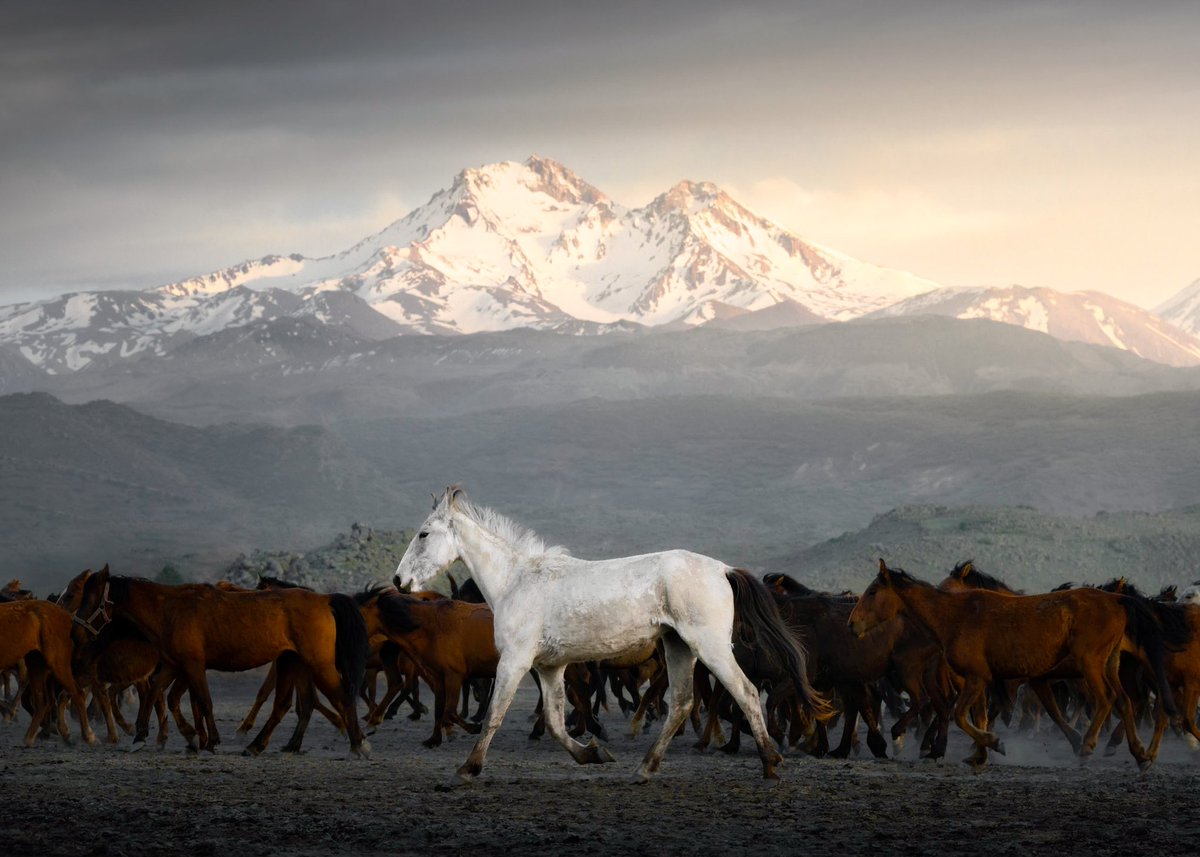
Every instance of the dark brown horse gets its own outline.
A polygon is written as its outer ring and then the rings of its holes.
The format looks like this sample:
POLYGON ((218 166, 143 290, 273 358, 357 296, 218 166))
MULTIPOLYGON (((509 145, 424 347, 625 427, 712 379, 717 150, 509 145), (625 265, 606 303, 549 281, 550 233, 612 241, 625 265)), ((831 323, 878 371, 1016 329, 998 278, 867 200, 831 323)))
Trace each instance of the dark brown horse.
POLYGON ((1143 770, 1153 762, 1136 736, 1132 706, 1119 681, 1118 666, 1123 644, 1132 639, 1147 652, 1160 678, 1163 674, 1167 643, 1152 616, 1131 599, 1094 590, 1071 590, 1043 595, 1013 596, 978 590, 955 593, 943 592, 898 570, 891 570, 881 559, 879 573, 851 613, 849 625, 858 636, 899 614, 910 616, 940 642, 949 665, 965 682, 953 709, 957 724, 974 740, 978 752, 967 761, 982 765, 988 748, 1004 753, 1000 738, 987 731, 986 711, 981 715, 982 723, 972 723, 968 716, 989 685, 996 679, 1079 678, 1095 713, 1079 752, 1085 758, 1093 754, 1101 727, 1116 698, 1116 708, 1126 727, 1131 753, 1143 770))
POLYGON ((418 670, 433 691, 435 704, 433 732, 423 744, 431 748, 441 744, 443 732, 454 722, 472 734, 479 732, 479 725, 465 720, 458 712, 459 693, 464 681, 470 678, 494 678, 499 655, 495 647, 492 610, 487 606, 448 599, 425 600, 413 595, 403 594, 390 587, 382 587, 360 594, 357 598, 371 638, 385 638, 394 643, 417 664, 418 670))
POLYGON ((286 750, 297 750, 311 712, 314 685, 330 699, 349 731, 352 752, 362 756, 367 752, 357 720, 356 703, 368 650, 365 624, 352 598, 342 595, 324 595, 300 590, 228 591, 205 585, 169 586, 100 572, 85 584, 82 612, 106 595, 111 600, 111 615, 129 620, 158 650, 166 668, 157 674, 151 693, 161 692, 176 676, 183 679, 204 723, 207 749, 215 749, 219 741, 206 674, 206 670, 243 671, 275 662, 279 670, 275 704, 265 726, 247 748, 248 753, 261 752, 289 705, 293 688, 298 689, 298 724, 286 750))
MULTIPOLYGON (((97 742, 88 718, 83 696, 76 683, 72 669, 75 648, 71 633, 73 623, 71 615, 57 605, 44 601, 25 599, 0 603, 0 669, 11 669, 24 659, 29 674, 26 692, 34 699, 33 720, 25 736, 25 746, 32 746, 45 718, 53 708, 55 694, 52 682, 56 683, 70 696, 79 717, 81 736, 89 744, 97 742)), ((65 720, 59 719, 59 731, 65 741, 69 738, 65 720)))

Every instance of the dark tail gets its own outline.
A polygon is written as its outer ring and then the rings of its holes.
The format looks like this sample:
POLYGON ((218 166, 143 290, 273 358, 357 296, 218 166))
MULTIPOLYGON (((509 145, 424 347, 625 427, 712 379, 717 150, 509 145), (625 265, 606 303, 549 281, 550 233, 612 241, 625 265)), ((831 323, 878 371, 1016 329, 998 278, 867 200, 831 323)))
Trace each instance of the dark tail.
POLYGON ((335 665, 341 677, 343 690, 352 704, 357 698, 364 680, 366 664, 370 654, 370 648, 365 621, 359 608, 352 597, 342 594, 330 595, 330 606, 334 617, 336 630, 335 649, 335 665))
POLYGON ((1142 649, 1154 674, 1156 691, 1168 716, 1173 719, 1179 715, 1166 675, 1166 661, 1169 651, 1182 649, 1190 640, 1191 634, 1185 611, 1174 605, 1148 603, 1140 597, 1120 596, 1127 615, 1127 634, 1135 644, 1142 649))
POLYGON ((734 593, 735 619, 735 630, 740 628, 744 637, 754 645, 769 653, 785 666, 795 685, 802 704, 815 719, 828 720, 834 713, 828 701, 813 688, 809 680, 806 665, 806 654, 803 646, 784 622, 776 604, 765 584, 743 569, 734 569, 726 574, 734 593))

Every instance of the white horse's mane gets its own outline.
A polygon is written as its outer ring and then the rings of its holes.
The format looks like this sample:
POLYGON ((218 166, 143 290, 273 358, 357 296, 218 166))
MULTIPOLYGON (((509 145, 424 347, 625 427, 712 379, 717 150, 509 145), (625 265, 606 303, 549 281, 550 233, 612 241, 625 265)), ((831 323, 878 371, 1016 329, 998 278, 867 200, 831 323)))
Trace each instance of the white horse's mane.
POLYGON ((530 557, 564 557, 571 555, 566 547, 559 545, 548 546, 538 534, 527 526, 520 524, 490 508, 479 506, 461 496, 454 502, 454 509, 460 512, 484 529, 512 545, 516 550, 530 557))

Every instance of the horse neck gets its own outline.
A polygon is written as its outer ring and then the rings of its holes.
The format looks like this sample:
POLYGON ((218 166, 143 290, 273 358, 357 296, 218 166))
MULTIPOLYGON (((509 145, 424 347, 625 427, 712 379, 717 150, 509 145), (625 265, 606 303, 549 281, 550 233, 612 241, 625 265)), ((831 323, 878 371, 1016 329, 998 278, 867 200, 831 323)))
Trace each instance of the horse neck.
POLYGON ((524 558, 514 545, 462 514, 456 514, 454 521, 458 539, 460 557, 471 573, 488 604, 495 605, 510 591, 519 577, 524 558))
POLYGON ((955 630, 960 624, 962 609, 959 603, 961 599, 953 593, 941 591, 933 587, 911 585, 895 591, 905 606, 905 611, 914 622, 925 630, 942 646, 954 636, 955 630))
POLYGON ((124 590, 125 598, 118 602, 114 599, 114 615, 123 615, 148 637, 155 640, 161 637, 164 620, 164 597, 159 585, 145 581, 130 580, 125 583, 124 590))

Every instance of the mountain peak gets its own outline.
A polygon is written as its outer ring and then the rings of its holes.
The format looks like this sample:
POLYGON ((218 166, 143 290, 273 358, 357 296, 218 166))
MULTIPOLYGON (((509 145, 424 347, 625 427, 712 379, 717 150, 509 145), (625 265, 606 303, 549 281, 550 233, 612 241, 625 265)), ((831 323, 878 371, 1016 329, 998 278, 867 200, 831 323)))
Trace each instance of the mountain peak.
POLYGON ((688 214, 693 214, 715 205, 723 206, 733 202, 731 198, 713 182, 697 182, 685 179, 677 183, 667 191, 654 200, 652 207, 662 212, 679 211, 688 214))
POLYGON ((1200 336, 1200 279, 1198 279, 1165 301, 1154 309, 1154 313, 1171 324, 1189 333, 1200 336))

